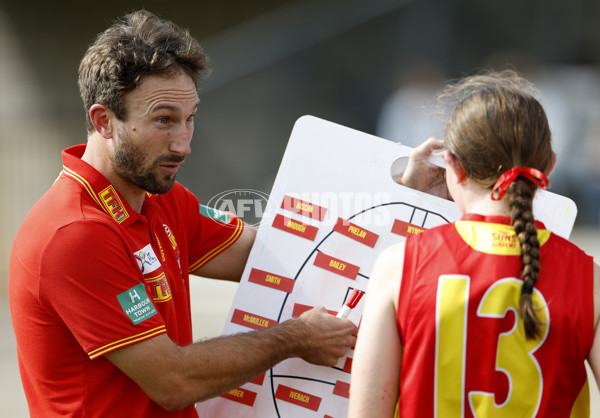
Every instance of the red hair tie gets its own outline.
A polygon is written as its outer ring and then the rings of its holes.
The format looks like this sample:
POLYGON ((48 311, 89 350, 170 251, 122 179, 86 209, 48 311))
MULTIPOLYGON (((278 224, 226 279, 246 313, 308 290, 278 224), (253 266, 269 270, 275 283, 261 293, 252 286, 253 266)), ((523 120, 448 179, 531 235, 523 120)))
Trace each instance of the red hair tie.
POLYGON ((501 200, 506 193, 511 183, 520 176, 522 176, 526 178, 542 189, 546 189, 549 184, 547 177, 544 173, 536 169, 528 167, 514 167, 500 175, 493 187, 491 196, 493 200, 501 200), (497 189, 498 195, 494 196, 497 189))

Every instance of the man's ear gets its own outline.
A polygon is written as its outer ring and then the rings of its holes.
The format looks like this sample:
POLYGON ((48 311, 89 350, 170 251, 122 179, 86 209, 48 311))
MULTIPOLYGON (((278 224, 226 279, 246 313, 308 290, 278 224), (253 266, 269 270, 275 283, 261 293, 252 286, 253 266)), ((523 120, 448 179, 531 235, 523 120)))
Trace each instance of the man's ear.
POLYGON ((464 169, 461 164, 456 157, 449 150, 445 150, 443 155, 446 162, 446 169, 452 171, 457 179, 457 183, 461 183, 466 179, 466 174, 464 169))
POLYGON ((89 113, 90 119, 96 131, 102 135, 106 139, 112 138, 113 134, 113 126, 111 121, 114 117, 114 113, 104 106, 100 104, 95 104, 90 107, 89 113))

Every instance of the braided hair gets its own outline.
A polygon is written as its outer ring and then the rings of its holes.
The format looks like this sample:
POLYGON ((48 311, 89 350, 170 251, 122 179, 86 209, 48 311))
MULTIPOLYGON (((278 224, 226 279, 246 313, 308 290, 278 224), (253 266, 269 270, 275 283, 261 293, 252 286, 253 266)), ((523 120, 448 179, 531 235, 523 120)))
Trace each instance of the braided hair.
POLYGON ((525 333, 528 338, 534 338, 540 336, 542 323, 535 313, 532 297, 532 292, 539 276, 540 266, 539 258, 540 252, 540 246, 534 221, 531 202, 536 188, 530 181, 520 178, 511 184, 507 193, 508 202, 511 212, 512 223, 521 246, 521 256, 522 262, 521 277, 524 283, 522 288, 520 300, 520 312, 524 322, 525 333))
MULTIPOLYGON (((537 93, 534 86, 510 69, 497 73, 487 73, 469 77, 447 87, 439 97, 442 103, 450 104, 454 108, 448 120, 444 135, 445 146, 457 157, 468 177, 490 190, 502 174, 514 167, 530 167, 543 172, 551 166, 552 154, 550 129, 544 110, 536 97, 537 93)), ((506 198, 517 237, 521 246, 521 258, 522 262, 521 277, 523 281, 519 307, 527 338, 535 338, 541 334, 541 322, 536 313, 532 298, 533 290, 538 278, 540 269, 540 247, 533 215, 532 204, 537 186, 527 178, 519 176, 511 183, 506 192, 506 198)))

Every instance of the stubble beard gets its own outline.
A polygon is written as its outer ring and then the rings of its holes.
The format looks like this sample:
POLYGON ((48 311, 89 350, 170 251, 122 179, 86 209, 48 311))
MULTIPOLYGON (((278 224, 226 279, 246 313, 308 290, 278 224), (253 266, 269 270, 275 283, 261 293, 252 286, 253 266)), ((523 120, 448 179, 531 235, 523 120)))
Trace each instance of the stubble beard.
POLYGON ((114 171, 123 179, 152 194, 164 194, 171 190, 175 181, 176 174, 169 174, 160 179, 157 174, 153 172, 160 164, 171 163, 178 163, 183 161, 184 157, 178 156, 160 156, 149 164, 147 161, 147 156, 142 146, 133 142, 128 132, 123 129, 119 129, 119 136, 112 157, 112 163, 114 171))

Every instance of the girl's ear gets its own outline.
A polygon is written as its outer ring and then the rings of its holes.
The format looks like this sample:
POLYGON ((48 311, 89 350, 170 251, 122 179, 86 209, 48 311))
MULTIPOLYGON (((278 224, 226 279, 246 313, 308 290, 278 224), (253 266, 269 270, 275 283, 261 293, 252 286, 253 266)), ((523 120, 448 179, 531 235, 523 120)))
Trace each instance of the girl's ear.
POLYGON ((445 150, 443 155, 446 162, 446 169, 452 171, 457 179, 458 184, 462 183, 466 178, 466 173, 460 162, 458 160, 449 150, 445 150))

